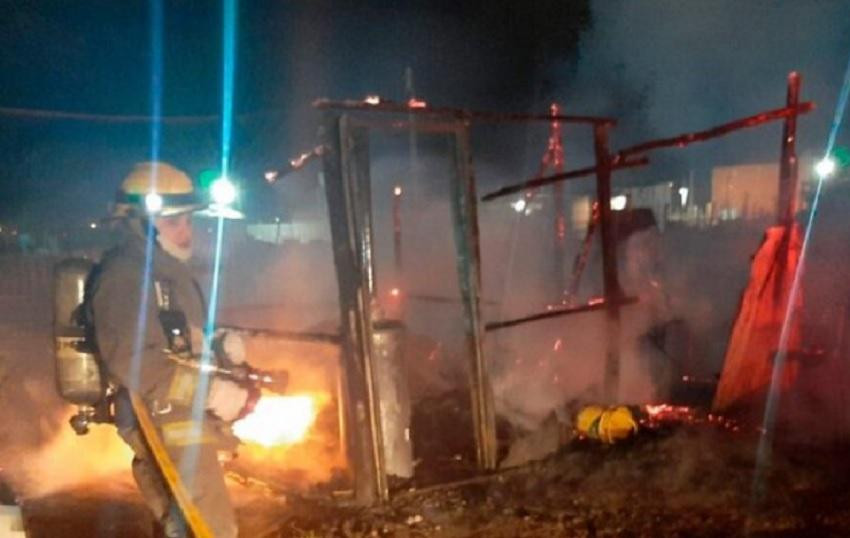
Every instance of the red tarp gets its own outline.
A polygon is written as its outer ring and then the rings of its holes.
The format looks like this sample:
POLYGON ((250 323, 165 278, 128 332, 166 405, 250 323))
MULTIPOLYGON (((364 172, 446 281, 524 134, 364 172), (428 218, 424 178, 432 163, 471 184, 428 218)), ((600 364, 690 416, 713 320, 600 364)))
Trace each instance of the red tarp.
MULTIPOLYGON (((781 328, 786 314, 788 301, 793 279, 799 263, 802 242, 799 227, 795 222, 791 227, 777 226, 768 229, 762 244, 753 259, 750 276, 733 329, 725 357, 723 370, 713 403, 713 410, 721 412, 744 406, 761 405, 772 375, 773 360, 779 344, 781 328)), ((802 291, 797 292, 786 351, 795 351, 801 348, 800 310, 802 303, 802 291)), ((793 361, 786 361, 781 380, 781 389, 787 389, 797 377, 798 365, 793 361)))

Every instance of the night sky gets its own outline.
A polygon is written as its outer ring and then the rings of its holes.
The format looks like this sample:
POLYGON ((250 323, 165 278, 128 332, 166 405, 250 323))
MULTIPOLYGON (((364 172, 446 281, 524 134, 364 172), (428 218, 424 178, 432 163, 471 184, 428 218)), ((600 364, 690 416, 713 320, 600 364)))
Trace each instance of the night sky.
MULTIPOLYGON (((803 97, 817 101, 819 110, 801 123, 801 150, 815 152, 822 147, 850 49, 850 3, 839 0, 814 2, 725 0, 716 2, 644 0, 499 2, 259 1, 243 1, 239 6, 234 170, 259 196, 264 194, 261 174, 314 143, 318 116, 309 107, 315 97, 358 98, 374 92, 397 100, 404 97, 404 69, 413 68, 417 94, 437 105, 541 112, 553 98, 566 104, 567 112, 620 117, 614 145, 696 129, 783 104, 785 75, 793 68, 803 72, 803 97)), ((150 15, 147 1, 2 1, 0 27, 0 106, 112 115, 147 115, 150 111, 150 15)), ((149 126, 143 123, 88 122, 0 115, 0 223, 55 227, 102 216, 125 170, 150 155, 149 126)), ((221 3, 175 0, 165 2, 163 115, 218 115, 221 97, 221 3)), ((217 165, 220 134, 217 121, 165 126, 160 155, 194 174, 217 165)), ((673 170, 702 165, 774 158, 779 145, 778 127, 725 146, 713 145, 685 154, 661 155, 656 162, 673 170)), ((505 140, 485 131, 473 133, 476 155, 518 173, 534 171, 544 132, 525 130, 505 140)), ((588 150, 567 134, 567 161, 582 161, 588 150)))

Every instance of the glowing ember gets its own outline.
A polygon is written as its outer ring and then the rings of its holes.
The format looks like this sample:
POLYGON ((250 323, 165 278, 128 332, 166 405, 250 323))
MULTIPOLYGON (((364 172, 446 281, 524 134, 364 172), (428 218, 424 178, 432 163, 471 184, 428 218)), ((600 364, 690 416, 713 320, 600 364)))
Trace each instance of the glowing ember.
POLYGON ((645 405, 645 409, 648 415, 652 417, 652 416, 656 416, 666 411, 671 410, 673 406, 666 404, 660 404, 656 405, 650 404, 645 405))
POLYGON ((649 418, 653 420, 661 420, 689 422, 694 422, 695 418, 695 410, 687 406, 677 406, 669 404, 646 404, 644 408, 649 418))
POLYGON ((279 396, 278 395, 261 397, 252 413, 233 425, 233 433, 243 441, 262 445, 267 447, 285 444, 293 444, 303 440, 307 435, 316 418, 319 406, 315 398, 311 395, 301 394, 302 395, 279 396))
POLYGON ((691 425, 707 423, 720 427, 733 432, 738 432, 742 429, 735 421, 722 416, 709 413, 705 415, 692 407, 667 404, 647 404, 642 407, 646 414, 646 418, 639 421, 643 426, 654 427, 659 427, 664 425, 681 424, 687 424, 691 425))

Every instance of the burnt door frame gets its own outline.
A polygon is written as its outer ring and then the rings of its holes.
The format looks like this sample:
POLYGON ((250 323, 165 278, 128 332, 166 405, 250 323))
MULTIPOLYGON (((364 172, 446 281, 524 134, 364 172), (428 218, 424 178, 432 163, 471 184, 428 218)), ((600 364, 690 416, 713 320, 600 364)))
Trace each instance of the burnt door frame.
POLYGON ((323 157, 324 181, 339 296, 341 327, 341 370, 343 377, 343 404, 346 420, 346 447, 354 475, 355 500, 362 504, 372 504, 389 499, 374 362, 372 343, 376 301, 372 219, 369 135, 372 130, 414 129, 434 134, 450 135, 454 173, 449 178, 452 197, 452 214, 458 276, 465 321, 466 345, 469 357, 470 393, 478 468, 485 470, 495 469, 497 456, 493 395, 486 361, 483 352, 483 329, 480 308, 481 266, 476 186, 471 160, 468 121, 383 122, 358 118, 353 114, 325 111, 323 123, 324 150, 323 157))

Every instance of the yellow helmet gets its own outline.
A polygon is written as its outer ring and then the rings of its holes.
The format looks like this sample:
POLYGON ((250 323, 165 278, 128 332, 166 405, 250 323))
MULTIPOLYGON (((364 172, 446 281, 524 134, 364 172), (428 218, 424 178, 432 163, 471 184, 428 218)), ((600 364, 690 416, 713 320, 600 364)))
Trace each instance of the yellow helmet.
POLYGON ((113 217, 165 216, 165 217, 198 210, 206 206, 196 192, 192 181, 187 174, 165 162, 154 161, 138 163, 124 179, 117 194, 113 213, 113 217))

